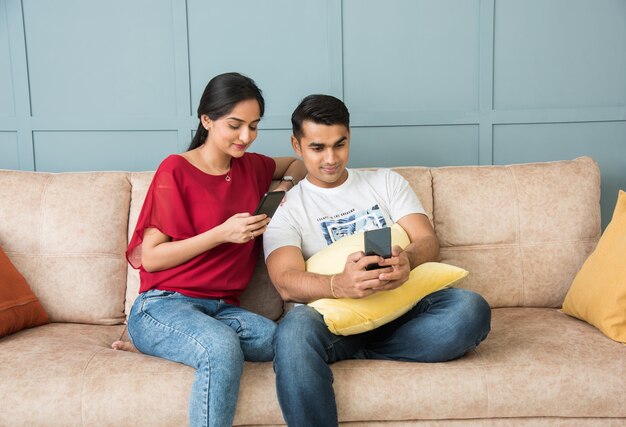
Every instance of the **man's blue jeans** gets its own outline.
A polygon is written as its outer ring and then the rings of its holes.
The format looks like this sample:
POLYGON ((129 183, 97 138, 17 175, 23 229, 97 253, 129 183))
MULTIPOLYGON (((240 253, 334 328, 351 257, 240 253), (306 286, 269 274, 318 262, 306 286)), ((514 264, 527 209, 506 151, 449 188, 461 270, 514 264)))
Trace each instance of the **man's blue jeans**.
POLYGON ((191 298, 172 291, 151 290, 140 295, 136 300, 129 316, 128 325, 129 334, 135 347, 143 353, 182 363, 195 368, 195 380, 192 387, 189 406, 190 426, 232 426, 238 396, 240 376, 243 369, 244 359, 250 361, 270 361, 273 357, 272 340, 276 327, 275 323, 261 316, 219 300, 191 298))
POLYGON ((333 377, 329 364, 342 360, 354 358, 426 362, 441 362, 458 358, 474 348, 487 337, 490 330, 491 311, 487 302, 478 294, 462 289, 450 288, 433 293, 424 298, 409 312, 392 322, 370 332, 349 336, 334 335, 328 330, 321 315, 309 306, 301 305, 291 310, 279 324, 274 340, 276 381, 278 398, 285 420, 290 427, 316 426, 325 427, 338 425, 336 403, 332 385, 333 377))

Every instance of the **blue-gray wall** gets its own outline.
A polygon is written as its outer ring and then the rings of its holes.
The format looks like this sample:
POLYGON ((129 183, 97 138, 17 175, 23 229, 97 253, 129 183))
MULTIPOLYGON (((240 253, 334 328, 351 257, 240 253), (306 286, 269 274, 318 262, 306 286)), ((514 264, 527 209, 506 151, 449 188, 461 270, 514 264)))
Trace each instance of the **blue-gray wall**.
POLYGON ((153 170, 168 153, 185 150, 197 122, 193 115, 203 89, 210 76, 227 71, 239 71, 253 77, 264 91, 267 101, 266 115, 254 150, 271 155, 291 155, 288 143, 290 113, 301 98, 312 92, 333 94, 344 99, 352 113, 353 135, 352 166, 449 165, 503 164, 593 156, 602 168, 603 223, 610 217, 619 188, 626 188, 626 0, 242 0, 234 1, 179 0, 0 0, 0 168, 48 171, 89 170, 153 170))

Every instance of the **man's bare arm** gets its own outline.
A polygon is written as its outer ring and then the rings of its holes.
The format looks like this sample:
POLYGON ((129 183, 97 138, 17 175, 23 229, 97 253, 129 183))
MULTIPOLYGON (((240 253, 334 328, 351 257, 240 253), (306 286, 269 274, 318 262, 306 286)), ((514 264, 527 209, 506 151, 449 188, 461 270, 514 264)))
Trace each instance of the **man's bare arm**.
POLYGON ((284 301, 302 302, 304 303, 316 300, 321 298, 332 297, 330 286, 330 278, 326 276, 305 272, 305 263, 300 249, 294 246, 284 246, 273 251, 266 260, 267 269, 271 280, 284 301))
POLYGON ((411 242, 404 250, 409 257, 410 264, 412 269, 423 263, 439 260, 439 244, 438 239, 427 216, 420 214, 412 214, 402 217, 398 222, 407 233, 411 242))
POLYGON ((391 272, 391 268, 369 271, 365 270, 365 266, 383 259, 376 256, 365 256, 362 251, 352 254, 347 258, 343 273, 332 275, 323 275, 304 271, 306 267, 302 254, 299 248, 292 246, 286 246, 275 250, 267 257, 266 264, 270 278, 283 300, 303 303, 307 303, 318 299, 339 297, 360 298, 370 295, 387 284, 379 279, 379 275, 386 272, 391 272), (331 291, 331 278, 333 286, 331 291))

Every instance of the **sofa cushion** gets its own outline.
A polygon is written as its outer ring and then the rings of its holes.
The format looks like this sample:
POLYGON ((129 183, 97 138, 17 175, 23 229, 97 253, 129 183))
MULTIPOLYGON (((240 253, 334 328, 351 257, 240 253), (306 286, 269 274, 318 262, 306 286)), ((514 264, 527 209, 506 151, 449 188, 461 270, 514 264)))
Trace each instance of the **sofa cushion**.
POLYGON ((333 365, 334 384, 340 418, 345 421, 394 419, 409 420, 442 420, 476 418, 557 417, 626 417, 626 406, 623 379, 626 374, 625 346, 607 339, 595 328, 567 316, 555 309, 543 308, 504 308, 492 310, 492 330, 488 338, 475 350, 458 360, 442 363, 423 363, 358 360, 344 361, 333 365))
MULTIPOLYGON (((85 325, 65 323, 52 323, 47 325, 21 331, 0 340, 0 395, 2 399, 2 410, 0 410, 0 426, 39 426, 56 427, 94 425, 84 423, 83 396, 85 381, 85 372, 91 361, 99 352, 110 351, 110 343, 120 337, 124 326, 85 325)), ((104 399, 101 404, 106 407, 109 403, 104 399)), ((118 385, 124 391, 124 385, 121 381, 118 385)))
POLYGON ((97 324, 118 324, 124 321, 124 301, 126 266, 124 255, 130 195, 130 185, 126 173, 114 172, 67 173, 54 174, 50 173, 11 171, 0 171, 0 245, 9 253, 15 266, 24 276, 41 302, 53 322, 71 322, 97 324))
MULTIPOLYGON (((308 304, 322 314, 326 325, 333 334, 342 335, 352 335, 369 331, 394 320, 406 313, 426 295, 451 285, 466 276, 468 271, 446 264, 432 262, 422 264, 411 271, 408 280, 401 286, 393 290, 379 292, 364 298, 357 299, 345 298, 323 298, 308 304)), ((310 272, 329 275, 341 273, 345 266, 345 261, 351 253, 365 250, 363 233, 357 233, 343 238, 326 247, 307 260, 306 269, 310 272)), ((410 242, 409 237, 398 223, 391 226, 392 244, 405 248, 410 242)))
POLYGON ((593 249, 600 235, 600 174, 597 164, 587 156, 575 160, 502 166, 476 166, 435 168, 431 170, 433 176, 434 226, 441 244, 441 261, 461 267, 473 273, 464 281, 464 286, 483 295, 492 307, 525 306, 560 307, 573 278, 588 255, 593 249))
POLYGON ((433 213, 434 205, 432 189, 432 176, 430 168, 414 166, 412 167, 403 167, 393 168, 392 170, 398 173, 406 179, 420 201, 429 219, 433 222, 433 213))
MULTIPOLYGON (((577 418, 626 417, 626 397, 623 380, 626 375, 626 347, 607 338, 594 327, 550 308, 504 308, 493 310, 491 334, 479 347, 461 359, 443 363, 420 363, 374 360, 346 360, 332 365, 340 422, 365 422, 373 420, 422 420, 430 422, 437 420, 500 419, 508 426, 518 420, 542 417, 571 419, 569 425, 579 425, 577 418)), ((0 425, 41 425, 52 426, 87 425, 110 426, 116 425, 157 426, 185 425, 187 418, 187 402, 194 376, 193 368, 154 357, 109 349, 110 342, 120 337, 123 327, 67 324, 52 324, 23 331, 0 340, 0 394, 3 398, 3 409, 0 413, 0 425)), ((275 389, 275 377, 271 363, 245 363, 234 425, 283 424, 275 389)))
POLYGON ((0 338, 6 335, 14 333, 26 328, 43 325, 49 322, 48 316, 43 307, 21 274, 19 273, 0 246, 0 338))
POLYGON ((620 342, 626 343, 626 192, 620 191, 615 209, 611 221, 600 239, 596 248, 586 261, 576 276, 563 304, 563 311, 572 316, 586 321, 599 329, 610 338, 620 342))

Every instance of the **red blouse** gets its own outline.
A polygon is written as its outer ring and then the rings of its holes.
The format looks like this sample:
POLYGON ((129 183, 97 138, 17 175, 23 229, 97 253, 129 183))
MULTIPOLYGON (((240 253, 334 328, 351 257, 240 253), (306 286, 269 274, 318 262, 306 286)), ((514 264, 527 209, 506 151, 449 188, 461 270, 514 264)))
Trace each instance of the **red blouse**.
POLYGON ((273 159, 256 153, 246 153, 240 158, 232 158, 230 172, 225 175, 214 176, 206 174, 179 155, 171 155, 162 162, 155 174, 146 196, 137 224, 126 253, 129 263, 140 270, 140 293, 152 289, 169 290, 193 297, 223 299, 229 303, 239 305, 238 297, 245 289, 252 276, 261 248, 261 239, 255 239, 243 244, 225 243, 217 246, 178 266, 155 272, 146 272, 141 264, 141 245, 145 228, 156 228, 176 241, 192 237, 220 225, 236 213, 253 212, 262 196, 269 188, 276 165, 273 159))

